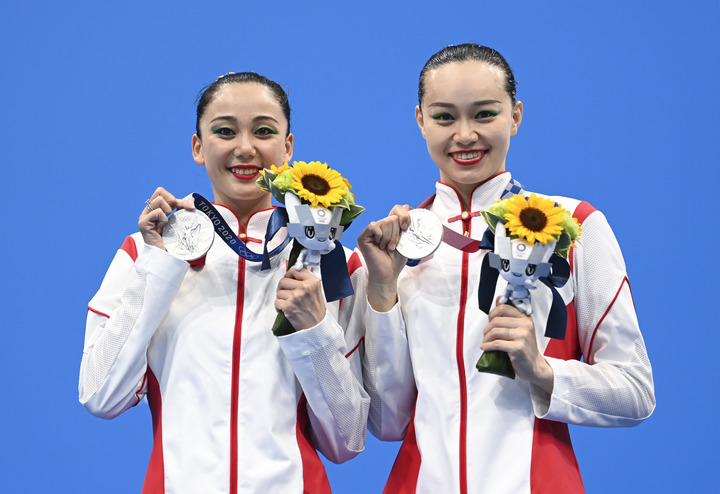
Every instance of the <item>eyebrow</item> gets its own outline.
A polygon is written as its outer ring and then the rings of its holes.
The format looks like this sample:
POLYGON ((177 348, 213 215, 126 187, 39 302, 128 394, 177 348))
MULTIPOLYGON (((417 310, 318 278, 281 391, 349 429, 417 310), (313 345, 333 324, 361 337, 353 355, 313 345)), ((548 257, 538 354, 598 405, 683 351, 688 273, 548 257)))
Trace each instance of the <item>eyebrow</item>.
MULTIPOLYGON (((267 115, 260 115, 253 118, 252 122, 257 123, 265 121, 270 121, 275 122, 278 126, 280 124, 274 117, 267 115)), ((214 118, 210 121, 211 123, 220 120, 226 120, 235 123, 238 121, 234 116, 228 115, 221 115, 214 118)))
MULTIPOLYGON (((502 103, 500 101, 491 99, 487 100, 476 101, 471 104, 474 106, 482 106, 490 104, 502 103)), ((449 103, 439 102, 435 102, 428 105, 428 107, 433 107, 433 106, 437 107, 446 108, 455 108, 456 105, 449 103)))

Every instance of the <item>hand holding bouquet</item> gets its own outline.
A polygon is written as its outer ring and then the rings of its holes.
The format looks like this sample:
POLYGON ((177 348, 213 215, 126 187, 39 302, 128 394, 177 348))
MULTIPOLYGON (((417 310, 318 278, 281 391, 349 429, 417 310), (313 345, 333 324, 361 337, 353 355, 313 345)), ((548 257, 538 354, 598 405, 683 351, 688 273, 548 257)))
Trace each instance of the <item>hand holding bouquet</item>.
MULTIPOLYGON (((285 164, 278 168, 273 165, 270 170, 264 169, 257 183, 262 189, 272 194, 286 208, 278 208, 278 217, 282 217, 282 221, 271 222, 266 242, 282 226, 287 226, 288 233, 294 240, 288 266, 299 270, 304 267, 323 280, 324 289, 328 301, 336 300, 352 293, 342 248, 335 248, 343 232, 364 209, 354 203, 354 196, 349 190, 352 186, 338 172, 319 162, 294 162, 292 166, 285 164)), ((279 311, 272 330, 277 336, 293 333, 294 329, 283 313, 279 311)))
MULTIPOLYGON (((499 303, 509 303, 528 315, 532 314, 531 294, 539 280, 549 286, 553 293, 553 310, 559 297, 553 286, 563 286, 569 273, 567 258, 569 250, 580 234, 580 226, 570 213, 552 200, 531 194, 529 198, 519 194, 506 199, 498 201, 481 213, 494 237, 493 252, 486 255, 481 276, 494 282, 484 284, 494 290, 494 283, 498 274, 509 283, 499 303), (493 275, 488 273, 487 266, 498 271, 493 275)), ((514 378, 515 373, 506 352, 490 351, 483 353, 476 366, 480 372, 487 372, 514 378)), ((562 337, 564 337, 564 318, 562 318, 562 337)), ((554 337, 558 337, 560 330, 554 329, 554 337)), ((482 307, 483 292, 481 288, 480 298, 482 307)))

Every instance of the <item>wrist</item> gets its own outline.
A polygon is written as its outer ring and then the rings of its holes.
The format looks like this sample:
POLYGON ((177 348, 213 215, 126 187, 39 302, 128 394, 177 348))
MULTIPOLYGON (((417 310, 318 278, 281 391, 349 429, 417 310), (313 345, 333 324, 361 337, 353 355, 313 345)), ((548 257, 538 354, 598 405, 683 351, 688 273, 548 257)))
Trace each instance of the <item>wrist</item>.
POLYGON ((545 358, 541 356, 538 361, 532 382, 548 394, 551 395, 554 387, 554 372, 552 368, 545 358))
POLYGON ((368 301, 373 309, 378 312, 388 312, 398 302, 397 291, 397 284, 396 280, 394 282, 386 283, 382 283, 369 281, 367 287, 367 295, 368 301))

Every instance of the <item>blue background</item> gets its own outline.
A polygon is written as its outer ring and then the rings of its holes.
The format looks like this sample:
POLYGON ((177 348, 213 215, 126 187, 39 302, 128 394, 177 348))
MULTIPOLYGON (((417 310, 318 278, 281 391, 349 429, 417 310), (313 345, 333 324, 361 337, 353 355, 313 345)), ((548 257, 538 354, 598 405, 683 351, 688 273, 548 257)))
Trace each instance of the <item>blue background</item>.
MULTIPOLYGON (((132 1, 121 2, 5 2, 0 6, 2 182, 4 208, 0 254, 2 262, 0 371, 5 378, 0 406, 0 478, 3 492, 139 493, 152 443, 150 413, 144 403, 109 423, 91 416, 77 403, 77 378, 82 352, 86 308, 118 246, 135 229, 144 201, 159 184, 180 196, 193 191, 212 197, 205 170, 192 162, 190 138, 194 131, 194 102, 199 89, 226 71, 255 70, 281 82, 291 95, 296 160, 321 160, 342 171, 367 211, 345 237, 351 248, 363 224, 384 216, 395 202, 416 204, 432 193, 438 174, 414 121, 418 73, 429 56, 447 44, 474 41, 497 48, 510 61, 519 82, 518 94, 525 107, 524 121, 511 146, 507 167, 531 190, 584 198, 606 214, 624 250, 639 317, 654 370, 658 405, 654 416, 635 429, 570 428, 588 493, 716 492, 718 383, 716 297, 718 241, 717 178, 719 3, 687 0, 578 2, 564 1, 344 2, 132 1)), ((380 493, 399 445, 369 438, 365 453, 344 465, 327 467, 337 493, 380 493)))

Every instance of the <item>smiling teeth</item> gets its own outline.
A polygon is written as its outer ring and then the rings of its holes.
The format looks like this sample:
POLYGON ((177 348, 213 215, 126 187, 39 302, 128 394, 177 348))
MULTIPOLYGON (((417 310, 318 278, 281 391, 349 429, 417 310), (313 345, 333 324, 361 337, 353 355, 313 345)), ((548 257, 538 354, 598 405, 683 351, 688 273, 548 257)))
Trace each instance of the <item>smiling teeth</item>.
POLYGON ((465 152, 453 153, 453 156, 458 159, 465 160, 467 160, 477 158, 481 156, 487 152, 485 151, 477 151, 475 152, 465 152))
POLYGON ((231 172, 238 175, 252 175, 258 172, 259 168, 232 168, 231 172))

